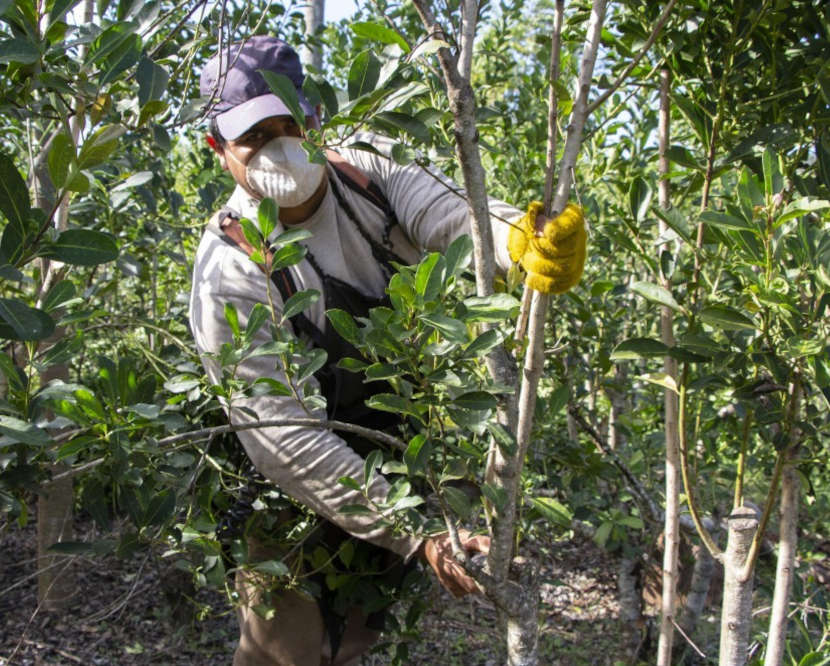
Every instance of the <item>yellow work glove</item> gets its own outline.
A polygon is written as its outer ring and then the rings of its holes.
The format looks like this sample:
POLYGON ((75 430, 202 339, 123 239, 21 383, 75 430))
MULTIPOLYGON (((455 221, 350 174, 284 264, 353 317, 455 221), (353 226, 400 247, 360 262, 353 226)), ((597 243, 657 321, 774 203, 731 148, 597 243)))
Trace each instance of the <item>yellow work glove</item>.
POLYGON ((508 240, 508 250, 512 260, 521 264, 527 275, 525 282, 528 287, 544 293, 563 293, 578 283, 583 271, 586 254, 587 237, 582 208, 573 204, 568 204, 564 211, 554 219, 546 222, 541 236, 536 236, 535 225, 537 217, 544 209, 541 202, 535 201, 530 203, 527 212, 510 230, 508 240))

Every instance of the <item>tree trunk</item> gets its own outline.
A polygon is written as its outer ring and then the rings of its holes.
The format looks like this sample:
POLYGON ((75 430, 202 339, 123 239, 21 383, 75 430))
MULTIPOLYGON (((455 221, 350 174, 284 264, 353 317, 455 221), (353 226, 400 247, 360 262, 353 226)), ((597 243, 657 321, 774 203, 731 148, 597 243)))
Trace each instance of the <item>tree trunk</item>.
POLYGON ((686 603, 680 621, 680 626, 687 637, 693 637, 696 626, 703 611, 708 597, 712 577, 715 570, 715 560, 711 555, 706 547, 702 545, 696 545, 693 551, 695 556, 689 591, 686 597, 686 603))
MULTIPOLYGON (((65 609, 76 591, 76 579, 69 570, 71 560, 63 556, 48 555, 48 548, 54 544, 71 538, 73 510, 73 481, 71 476, 67 476, 57 481, 44 484, 38 500, 37 529, 38 601, 42 610, 50 611, 65 609)), ((60 465, 54 465, 51 469, 55 475, 66 468, 60 465)))
POLYGON ((620 607, 620 614, 625 644, 624 648, 626 657, 633 662, 636 658, 641 641, 641 630, 643 622, 642 613, 642 594, 637 573, 638 559, 633 557, 623 557, 620 561, 618 571, 618 595, 620 607))
POLYGON ((781 491, 780 510, 779 543, 778 555, 772 611, 764 666, 779 666, 782 662, 787 631, 789 599, 792 585, 797 547, 797 531, 799 488, 799 477, 793 466, 789 463, 783 471, 781 491))
POLYGON ((319 70, 322 68, 322 52, 319 46, 312 40, 323 23, 325 11, 325 0, 307 0, 305 11, 305 33, 306 41, 302 50, 302 60, 304 65, 313 67, 319 70))
POLYGON ((746 577, 741 575, 747 559, 754 535, 759 525, 759 513, 756 508, 749 506, 742 506, 733 510, 728 521, 728 537, 727 548, 724 554, 724 583, 719 658, 719 666, 743 666, 747 661, 748 646, 752 617, 752 600, 754 576, 754 566, 746 577))
POLYGON ((506 616, 507 642, 507 666, 535 666, 538 662, 538 613, 539 583, 538 572, 535 562, 516 556, 511 563, 511 578, 516 581, 515 590, 522 598, 513 611, 506 616))

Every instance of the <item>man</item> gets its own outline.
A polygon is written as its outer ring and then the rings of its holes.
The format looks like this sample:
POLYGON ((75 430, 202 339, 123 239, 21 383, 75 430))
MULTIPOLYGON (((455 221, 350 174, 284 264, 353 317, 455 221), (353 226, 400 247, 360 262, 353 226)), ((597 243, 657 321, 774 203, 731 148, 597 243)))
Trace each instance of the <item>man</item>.
MULTIPOLYGON (((382 155, 345 148, 323 165, 310 163, 301 144, 306 129, 319 127, 318 113, 302 94, 303 71, 296 53, 281 40, 261 35, 223 50, 206 65, 201 76, 201 94, 212 99, 208 142, 237 184, 223 214, 214 218, 200 245, 195 259, 190 317, 194 336, 210 379, 218 383, 222 372, 212 354, 233 338, 225 318, 225 303, 234 304, 243 328, 254 304, 271 302, 280 311, 284 294, 269 290, 268 278, 230 236, 236 216, 256 220, 259 201, 268 196, 278 203, 281 228, 301 228, 313 233, 306 241, 307 257, 284 275, 297 290, 318 289, 324 296, 304 313, 302 326, 293 319, 294 333, 324 342, 329 338, 325 312, 345 289, 349 300, 370 304, 383 299, 392 260, 415 263, 423 251, 443 251, 455 238, 469 231, 469 207, 441 174, 429 174, 416 166, 403 167, 382 155), (260 70, 283 74, 291 80, 306 118, 306 128, 297 125, 284 103, 268 89, 260 70)), ((286 426, 244 430, 238 435, 256 469, 290 496, 343 532, 407 560, 417 555, 429 563, 442 584, 456 596, 476 591, 476 585, 453 558, 446 535, 423 539, 376 526, 377 515, 341 513, 342 506, 367 503, 361 494, 337 482, 342 477, 362 478, 364 460, 345 439, 330 430, 286 426)), ((294 591, 278 595, 273 619, 266 620, 252 611, 259 594, 239 575, 241 636, 234 665, 297 664, 350 664, 378 637, 355 607, 342 613, 338 622, 329 622, 327 608, 294 591)), ((263 395, 234 399, 230 412, 234 424, 270 419, 308 418, 304 406, 292 396, 263 395)), ((262 376, 287 381, 274 356, 259 356, 241 363, 235 376, 251 383, 262 376)), ((511 265, 507 250, 508 224, 494 223, 497 264, 505 271, 511 265)), ((490 201, 494 217, 517 220, 522 213, 502 203, 490 201)), ((470 552, 487 552, 489 540, 464 534, 462 545, 470 552)), ((389 490, 386 480, 377 476, 371 487, 371 496, 381 501, 389 490)), ((569 274, 580 273, 584 256, 584 248, 567 261, 569 274)), ((362 136, 384 154, 391 147, 385 139, 362 136)), ((328 394, 329 413, 350 396, 328 394)), ((263 326, 257 340, 260 345, 271 341, 263 326)))

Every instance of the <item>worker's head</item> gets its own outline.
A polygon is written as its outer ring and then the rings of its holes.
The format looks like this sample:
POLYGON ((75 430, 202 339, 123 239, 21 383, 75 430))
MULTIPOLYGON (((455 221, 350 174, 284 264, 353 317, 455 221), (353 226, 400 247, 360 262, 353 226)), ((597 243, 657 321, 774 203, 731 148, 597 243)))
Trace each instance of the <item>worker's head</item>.
POLYGON ((223 48, 208 61, 201 74, 200 91, 203 97, 210 99, 208 143, 217 154, 223 169, 227 169, 241 186, 258 199, 267 196, 274 198, 280 206, 291 207, 304 203, 323 186, 324 166, 310 162, 301 144, 306 129, 319 127, 317 112, 308 101, 302 91, 304 76, 298 55, 288 44, 274 37, 257 36, 223 48), (294 86, 299 104, 306 118, 306 127, 299 127, 286 104, 272 92, 261 71, 268 71, 286 76, 294 86))

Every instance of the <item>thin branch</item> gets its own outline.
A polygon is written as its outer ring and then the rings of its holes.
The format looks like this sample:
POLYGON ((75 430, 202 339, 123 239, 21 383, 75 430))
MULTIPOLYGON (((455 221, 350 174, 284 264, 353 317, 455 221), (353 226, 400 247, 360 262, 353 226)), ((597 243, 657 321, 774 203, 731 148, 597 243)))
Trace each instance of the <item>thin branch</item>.
POLYGON ((478 15, 478 2, 475 0, 463 0, 462 9, 462 22, 461 27, 460 50, 458 62, 458 71, 463 80, 468 81, 471 79, 475 33, 478 15))
MULTIPOLYGON (((243 424, 218 426, 196 430, 169 436, 155 441, 155 446, 162 447, 186 441, 202 439, 232 432, 239 432, 258 428, 295 426, 335 430, 352 433, 370 440, 387 445, 402 451, 406 451, 407 447, 406 443, 394 436, 384 432, 336 420, 326 420, 310 418, 296 418, 292 419, 269 419, 243 424)), ((99 458, 52 477, 52 482, 71 477, 95 467, 105 462, 106 458, 99 458)))
POLYGON ((687 403, 686 388, 688 380, 688 363, 684 363, 679 389, 678 431, 680 451, 681 473, 687 502, 691 516, 702 542, 713 558, 719 562, 723 563, 723 552, 717 545, 701 519, 694 494, 694 487, 689 479, 687 438, 686 425, 687 403))
POLYGON ((666 23, 677 0, 670 0, 659 17, 649 37, 635 57, 612 84, 609 88, 604 91, 601 95, 588 106, 588 114, 592 113, 619 88, 631 72, 637 65, 654 43, 657 37, 666 23))
MULTIPOLYGON (((556 192, 549 210, 551 217, 555 217, 563 211, 566 206, 572 182, 573 169, 582 140, 582 131, 588 114, 587 101, 597 55, 606 6, 606 0, 594 0, 583 53, 576 98, 559 171, 556 192)), ((535 409, 537 389, 544 363, 540 360, 544 343, 544 326, 549 298, 545 294, 534 295, 531 305, 528 328, 532 341, 526 353, 520 392, 517 434, 518 450, 516 455, 519 471, 529 443, 535 409)), ((515 497, 510 496, 508 501, 514 501, 515 497)))

